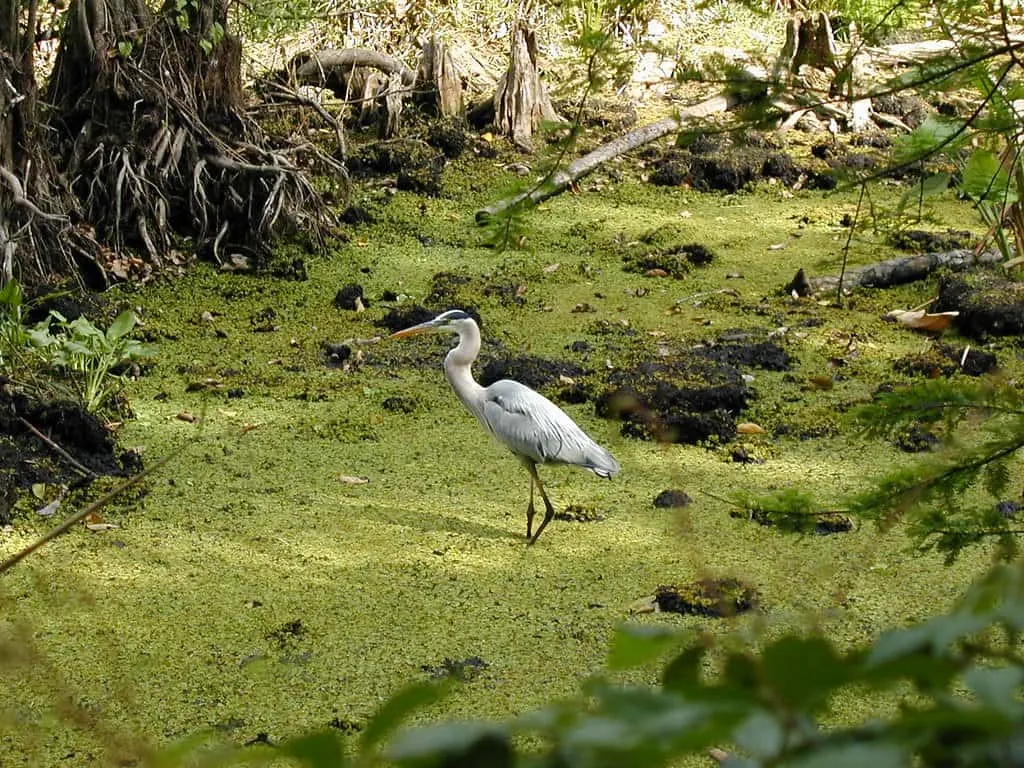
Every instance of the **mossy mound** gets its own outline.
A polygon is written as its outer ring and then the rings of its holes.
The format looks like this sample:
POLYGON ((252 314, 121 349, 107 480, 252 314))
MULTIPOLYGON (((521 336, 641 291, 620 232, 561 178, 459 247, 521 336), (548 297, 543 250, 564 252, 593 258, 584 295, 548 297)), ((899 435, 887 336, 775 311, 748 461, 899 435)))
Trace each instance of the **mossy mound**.
POLYGON ((604 520, 605 516, 596 510, 593 506, 577 504, 570 504, 562 511, 555 513, 555 519, 570 522, 588 523, 589 522, 599 522, 604 520))
POLYGON ((411 139, 395 139, 388 141, 382 141, 362 147, 352 155, 349 161, 349 168, 354 174, 365 176, 376 174, 397 174, 396 185, 399 189, 436 197, 441 193, 441 176, 445 163, 445 154, 424 142, 411 139))
POLYGON ((948 229, 944 232, 934 232, 923 230, 907 230, 894 232, 888 239, 892 246, 908 252, 925 253, 942 252, 969 248, 975 237, 968 231, 948 229))
POLYGON ((785 519, 779 520, 779 513, 762 509, 732 510, 729 516, 738 519, 746 519, 766 527, 781 525, 783 529, 791 532, 808 533, 812 532, 821 535, 827 535, 850 532, 854 530, 854 524, 850 517, 841 513, 833 512, 822 512, 815 514, 803 516, 783 516, 785 519))
POLYGON ((661 585, 656 588, 655 601, 660 611, 717 618, 730 617, 757 609, 760 603, 760 597, 756 588, 736 578, 729 577, 717 579, 707 578, 679 586, 671 585, 661 585))
POLYGON ((943 343, 936 343, 923 352, 909 355, 894 361, 893 368, 900 373, 912 376, 923 376, 928 378, 949 377, 957 373, 978 377, 990 372, 997 367, 997 359, 994 354, 975 348, 959 348, 943 343))
POLYGON ((733 366, 713 361, 698 354, 680 358, 642 362, 632 368, 614 371, 607 377, 608 387, 597 399, 597 414, 609 418, 617 418, 623 421, 622 434, 631 437, 677 443, 694 444, 713 438, 728 442, 735 434, 735 414, 745 408, 752 393, 746 385, 739 370, 733 366))
POLYGON ((992 336, 1015 335, 1024 333, 1024 283, 1014 282, 991 273, 968 275, 945 275, 939 281, 939 296, 931 310, 935 312, 956 311, 960 313, 956 320, 956 325, 964 334, 977 338, 992 336))
POLYGON ((694 145, 688 150, 671 150, 653 162, 649 182, 659 186, 687 186, 702 192, 719 191, 733 193, 750 188, 757 182, 764 179, 774 179, 791 187, 805 174, 810 188, 828 188, 828 182, 823 182, 820 175, 801 167, 786 153, 753 146, 737 147, 704 151, 713 148, 694 145))

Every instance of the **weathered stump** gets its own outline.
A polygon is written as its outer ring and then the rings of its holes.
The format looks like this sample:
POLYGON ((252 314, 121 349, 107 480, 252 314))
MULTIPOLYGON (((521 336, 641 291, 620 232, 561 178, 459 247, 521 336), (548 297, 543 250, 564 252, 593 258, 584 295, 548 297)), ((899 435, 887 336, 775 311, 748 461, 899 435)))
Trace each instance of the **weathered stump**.
POLYGON ((513 30, 510 62, 508 70, 498 84, 494 100, 495 108, 495 126, 499 133, 511 139, 515 145, 524 151, 530 152, 533 148, 532 136, 542 121, 561 121, 550 100, 540 79, 537 65, 538 55, 535 31, 529 28, 525 21, 518 20, 513 30))

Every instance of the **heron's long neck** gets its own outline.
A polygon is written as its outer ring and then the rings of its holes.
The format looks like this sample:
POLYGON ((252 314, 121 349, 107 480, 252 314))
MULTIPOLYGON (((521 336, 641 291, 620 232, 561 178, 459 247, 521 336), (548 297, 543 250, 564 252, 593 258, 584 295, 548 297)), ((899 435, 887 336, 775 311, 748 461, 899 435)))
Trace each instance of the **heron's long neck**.
POLYGON ((481 344, 479 329, 474 324, 460 332, 459 344, 447 353, 444 364, 445 375, 455 393, 466 408, 478 418, 482 418, 483 398, 484 389, 473 379, 471 367, 479 352, 481 344))

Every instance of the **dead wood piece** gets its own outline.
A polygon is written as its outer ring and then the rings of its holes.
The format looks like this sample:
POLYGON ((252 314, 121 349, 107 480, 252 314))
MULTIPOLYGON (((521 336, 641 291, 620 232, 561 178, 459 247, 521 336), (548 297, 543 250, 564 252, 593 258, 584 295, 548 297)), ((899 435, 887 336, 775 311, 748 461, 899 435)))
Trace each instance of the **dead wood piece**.
POLYGON ((379 136, 383 139, 395 138, 399 134, 401 127, 401 115, 403 107, 403 94, 404 90, 400 73, 392 73, 389 77, 388 82, 379 96, 383 98, 385 105, 385 111, 378 129, 379 136))
MULTIPOLYGON (((977 264, 995 263, 1002 260, 1002 255, 994 250, 986 250, 977 254, 972 250, 958 249, 945 252, 928 253, 892 259, 847 271, 842 278, 843 291, 856 287, 877 288, 891 287, 923 279, 940 267, 960 271, 977 264)), ((806 279, 810 294, 815 295, 837 291, 840 283, 840 276, 823 276, 806 279)))
POLYGON ((571 184, 592 172, 603 163, 622 154, 680 129, 686 122, 729 110, 741 102, 742 98, 734 93, 725 93, 710 98, 690 107, 680 110, 678 116, 665 118, 635 129, 615 139, 573 162, 563 170, 557 171, 542 183, 531 190, 497 202, 476 212, 477 224, 485 224, 498 214, 512 207, 528 202, 535 205, 562 192, 571 184))
POLYGON ((429 83, 429 95, 438 114, 443 117, 453 118, 462 116, 464 108, 461 76, 449 48, 435 35, 428 41, 424 43, 418 67, 417 79, 427 87, 429 83))
POLYGON ((296 79, 300 84, 313 85, 324 85, 332 81, 330 75, 337 75, 339 71, 350 70, 356 67, 369 67, 388 74, 400 74, 403 85, 412 86, 416 79, 416 71, 409 68, 393 57, 366 49, 328 49, 296 57, 294 70, 296 79))
POLYGON ((540 79, 538 68, 538 51, 535 31, 520 19, 513 30, 510 64, 507 71, 499 83, 494 97, 495 111, 495 126, 500 134, 510 138, 517 147, 524 151, 531 152, 533 147, 532 136, 542 121, 561 122, 562 118, 556 112, 540 79))

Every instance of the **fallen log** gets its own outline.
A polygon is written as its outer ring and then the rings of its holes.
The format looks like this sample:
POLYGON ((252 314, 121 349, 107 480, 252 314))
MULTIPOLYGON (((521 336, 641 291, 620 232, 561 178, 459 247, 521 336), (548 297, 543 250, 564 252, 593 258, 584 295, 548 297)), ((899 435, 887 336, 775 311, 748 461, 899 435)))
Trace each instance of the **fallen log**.
POLYGON ((592 172, 604 162, 675 131, 679 131, 687 122, 730 110, 746 99, 732 92, 717 95, 692 106, 680 110, 676 116, 665 118, 632 130, 573 162, 565 168, 555 172, 531 190, 497 202, 478 210, 475 215, 478 224, 484 225, 499 213, 527 202, 534 205, 559 194, 576 181, 592 172))
POLYGON ((403 85, 412 86, 416 79, 416 71, 407 67, 400 61, 390 56, 368 49, 352 49, 329 49, 297 56, 292 65, 294 69, 296 81, 300 84, 320 86, 329 85, 338 70, 350 70, 356 67, 367 67, 376 69, 386 74, 400 74, 403 85))
POLYGON ((998 251, 988 249, 976 254, 974 250, 958 249, 949 251, 928 253, 896 258, 849 270, 843 275, 822 276, 807 278, 802 268, 784 290, 802 296, 811 296, 837 291, 841 281, 844 292, 856 287, 873 288, 887 288, 923 279, 939 268, 945 268, 960 272, 974 265, 995 263, 1004 259, 998 251))

